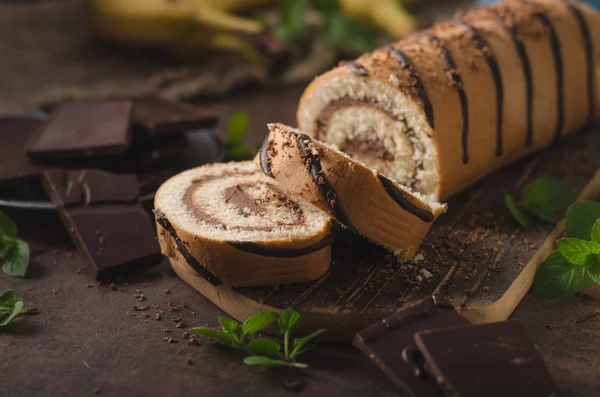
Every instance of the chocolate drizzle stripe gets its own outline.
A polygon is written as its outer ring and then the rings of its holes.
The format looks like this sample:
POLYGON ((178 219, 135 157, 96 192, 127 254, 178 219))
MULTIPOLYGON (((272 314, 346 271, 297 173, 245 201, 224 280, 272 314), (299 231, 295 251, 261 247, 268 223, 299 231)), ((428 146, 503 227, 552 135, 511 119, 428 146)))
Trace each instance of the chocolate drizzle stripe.
POLYGON ((414 69, 410 59, 404 52, 394 47, 390 47, 389 50, 391 56, 399 62, 402 67, 408 71, 410 79, 414 82, 414 87, 417 91, 417 94, 422 104, 429 124, 432 130, 434 129, 434 113, 433 106, 422 82, 420 78, 414 69))
POLYGON ((503 116, 504 90, 501 71, 489 44, 483 37, 477 28, 466 23, 457 21, 456 25, 467 31, 472 37, 476 46, 483 54, 492 76, 494 82, 496 95, 496 157, 502 156, 503 152, 503 116))
POLYGON ((174 240, 179 250, 184 257, 187 263, 202 277, 207 281, 214 286, 217 286, 223 283, 218 278, 201 265, 199 261, 192 255, 179 237, 176 231, 170 222, 162 212, 158 210, 153 210, 154 214, 155 214, 157 223, 169 233, 174 240))
POLYGON ((405 197, 405 193, 400 190, 391 180, 384 176, 378 173, 378 178, 382 184, 384 188, 390 197, 402 208, 408 212, 414 215, 423 221, 429 223, 434 221, 434 215, 430 212, 424 209, 418 207, 413 204, 405 197))
POLYGON ((576 4, 570 1, 566 1, 569 8, 575 17, 580 28, 585 47, 586 57, 586 67, 588 91, 588 119, 586 124, 591 124, 594 118, 595 100, 594 68, 593 51, 593 41, 590 32, 589 26, 583 14, 576 4))
POLYGON ((506 15, 495 12, 494 15, 506 28, 510 35, 513 42, 523 70, 525 80, 526 96, 526 127, 525 146, 530 147, 533 143, 533 85, 531 65, 523 42, 519 37, 519 31, 516 24, 509 25, 506 19, 506 15))
POLYGON ((341 204, 334 189, 329 183, 323 171, 319 160, 312 152, 308 145, 312 141, 306 134, 298 134, 298 145, 304 161, 308 167, 314 183, 318 190, 322 198, 326 203, 330 209, 333 216, 341 223, 354 231, 356 230, 352 224, 349 216, 341 204))
MULTIPOLYGON (((542 23, 549 34, 549 39, 553 55, 556 71, 557 99, 557 122, 555 134, 555 140, 561 136, 564 124, 564 105, 563 86, 564 82, 563 73, 563 62, 561 45, 556 30, 548 16, 543 13, 538 13, 534 16, 542 23)), ((530 0, 525 0, 526 3, 531 3, 530 0)))
POLYGON ((445 64, 446 72, 450 74, 451 81, 458 93, 461 106, 462 118, 463 119, 462 128, 461 140, 463 152, 463 164, 469 163, 468 146, 469 121, 468 100, 463 84, 462 78, 458 72, 456 64, 452 56, 442 43, 438 37, 428 34, 423 34, 438 50, 445 64))
POLYGON ((267 135, 261 147, 260 154, 260 166, 263 173, 271 177, 273 176, 271 170, 271 168, 269 162, 269 157, 268 153, 269 145, 269 139, 270 135, 267 135))
POLYGON ((308 246, 300 248, 286 248, 268 247, 257 243, 249 242, 233 241, 227 242, 232 246, 244 252, 268 257, 287 258, 294 258, 311 254, 331 245, 334 239, 332 234, 326 236, 321 240, 308 246))
POLYGON ((359 76, 367 76, 368 74, 368 70, 363 66, 357 62, 355 61, 345 62, 344 66, 348 68, 351 72, 359 76))

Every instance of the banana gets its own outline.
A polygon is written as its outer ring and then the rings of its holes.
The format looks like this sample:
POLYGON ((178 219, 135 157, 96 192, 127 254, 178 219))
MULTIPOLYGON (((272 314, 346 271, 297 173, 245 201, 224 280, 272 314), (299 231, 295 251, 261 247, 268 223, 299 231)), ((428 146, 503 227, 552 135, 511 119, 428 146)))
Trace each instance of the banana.
POLYGON ((342 9, 348 16, 361 22, 375 26, 385 31, 396 39, 402 38, 415 29, 416 25, 416 21, 412 15, 403 7, 399 0, 378 0, 375 2, 372 0, 338 0, 342 9))
POLYGON ((168 47, 181 52, 194 48, 229 50, 237 52, 252 62, 262 65, 268 64, 265 55, 260 53, 273 49, 267 46, 255 48, 256 40, 265 29, 258 21, 234 15, 234 11, 249 10, 276 4, 280 0, 115 0, 87 0, 87 13, 93 30, 104 37, 131 44, 168 47))

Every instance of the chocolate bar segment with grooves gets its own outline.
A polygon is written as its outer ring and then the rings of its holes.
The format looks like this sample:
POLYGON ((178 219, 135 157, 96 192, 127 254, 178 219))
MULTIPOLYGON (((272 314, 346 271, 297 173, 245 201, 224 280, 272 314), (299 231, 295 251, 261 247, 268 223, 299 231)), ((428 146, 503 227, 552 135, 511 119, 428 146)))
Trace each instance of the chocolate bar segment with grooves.
POLYGON ((419 332, 415 337, 416 344, 425 358, 427 366, 445 392, 447 397, 494 397, 517 396, 540 397, 558 397, 560 393, 553 381, 539 353, 532 343, 522 322, 516 320, 494 323, 462 326, 419 332))
POLYGON ((57 207, 61 219, 77 248, 98 279, 111 277, 144 267, 156 264, 162 259, 153 223, 139 202, 139 186, 136 177, 132 175, 116 175, 96 170, 79 170, 75 171, 58 170, 43 172, 43 184, 51 200, 57 207))
POLYGON ((27 145, 27 152, 30 157, 37 162, 55 162, 66 159, 78 159, 99 156, 111 156, 125 153, 129 147, 131 138, 129 128, 132 106, 131 101, 82 101, 61 104, 54 109, 49 118, 37 134, 27 145))
POLYGON ((429 297, 378 322, 357 333, 353 341, 354 345, 383 370, 390 379, 404 390, 407 395, 415 397, 424 396, 443 396, 442 390, 438 386, 435 381, 424 372, 419 362, 419 352, 414 348, 414 334, 420 331, 469 324, 453 307, 436 297, 429 297))
POLYGON ((32 163, 24 151, 24 147, 26 143, 44 123, 44 121, 35 119, 20 117, 2 117, 0 120, 0 186, 4 186, 10 184, 39 178, 41 174, 46 167, 32 163))
POLYGON ((216 127, 218 122, 218 117, 215 113, 206 109, 186 104, 170 101, 159 97, 149 96, 135 98, 133 102, 134 106, 132 120, 134 125, 138 126, 143 133, 149 137, 155 137, 170 134, 178 134, 190 130, 216 127))

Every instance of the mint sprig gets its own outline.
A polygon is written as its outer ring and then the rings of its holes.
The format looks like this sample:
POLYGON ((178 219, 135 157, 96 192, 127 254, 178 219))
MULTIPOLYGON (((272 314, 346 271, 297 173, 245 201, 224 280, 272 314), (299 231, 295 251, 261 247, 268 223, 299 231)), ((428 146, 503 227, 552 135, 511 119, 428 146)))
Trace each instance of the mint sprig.
POLYGON ((27 243, 17 237, 17 228, 15 223, 6 215, 0 212, 0 263, 4 272, 16 277, 24 277, 27 271, 30 259, 30 249, 27 243))
POLYGON ((570 296, 582 290, 589 285, 595 282, 600 282, 600 202, 584 201, 573 205, 568 209, 565 221, 565 229, 567 238, 557 240, 557 249, 541 263, 535 277, 533 290, 538 295, 550 298, 560 298, 570 296))
POLYGON ((245 142, 245 138, 249 127, 249 118, 246 112, 238 111, 233 113, 228 122, 228 132, 224 141, 225 151, 225 157, 227 161, 238 161, 251 159, 254 154, 245 142))
POLYGON ((575 198, 574 193, 570 186, 559 180, 552 178, 539 178, 530 182, 523 188, 521 200, 518 203, 513 196, 509 194, 505 195, 505 199, 506 205, 509 211, 521 226, 526 227, 533 225, 535 219, 539 219, 549 222, 557 222, 555 217, 558 212, 563 211, 573 202, 575 198))
POLYGON ((262 365, 266 367, 282 366, 296 368, 308 368, 308 364, 296 362, 298 356, 307 350, 306 344, 324 332, 324 329, 318 330, 307 336, 300 338, 292 339, 292 334, 300 325, 301 314, 289 307, 279 315, 270 311, 258 313, 248 318, 242 325, 236 321, 223 316, 218 317, 223 331, 205 327, 191 328, 192 333, 209 338, 217 342, 230 347, 243 348, 250 354, 243 361, 248 365, 262 365), (272 324, 277 318, 276 331, 283 336, 283 345, 275 340, 264 338, 254 338, 255 334, 272 324), (247 339, 251 340, 246 343, 247 339))
POLYGON ((32 313, 36 311, 36 309, 28 309, 23 307, 23 301, 21 295, 16 291, 9 289, 0 294, 0 327, 4 326, 17 316, 23 314, 32 313))

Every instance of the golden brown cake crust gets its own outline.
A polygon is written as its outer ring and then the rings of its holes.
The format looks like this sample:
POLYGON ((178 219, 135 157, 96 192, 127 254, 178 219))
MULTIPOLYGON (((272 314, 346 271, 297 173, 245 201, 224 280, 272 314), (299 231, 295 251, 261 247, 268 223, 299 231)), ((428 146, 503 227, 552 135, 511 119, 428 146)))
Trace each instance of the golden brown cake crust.
MULTIPOLYGON (((306 113, 324 83, 341 76, 375 80, 410 98, 419 105, 420 117, 428 120, 437 155, 439 179, 436 196, 443 200, 498 168, 550 144, 560 137, 575 132, 598 118, 600 103, 598 96, 597 70, 600 66, 600 14, 592 7, 576 1, 550 0, 507 0, 494 5, 474 10, 388 46, 363 55, 354 61, 339 66, 314 80, 305 91, 298 108, 298 119, 301 130, 312 136, 318 136, 319 114, 307 119, 306 113), (396 56, 399 52, 409 61, 409 66, 396 56)), ((417 115, 405 115, 409 121, 417 115)), ((373 92, 372 97, 376 98, 381 92, 373 92)))

